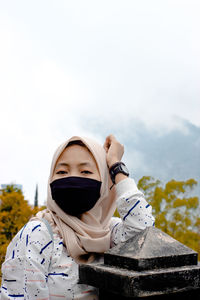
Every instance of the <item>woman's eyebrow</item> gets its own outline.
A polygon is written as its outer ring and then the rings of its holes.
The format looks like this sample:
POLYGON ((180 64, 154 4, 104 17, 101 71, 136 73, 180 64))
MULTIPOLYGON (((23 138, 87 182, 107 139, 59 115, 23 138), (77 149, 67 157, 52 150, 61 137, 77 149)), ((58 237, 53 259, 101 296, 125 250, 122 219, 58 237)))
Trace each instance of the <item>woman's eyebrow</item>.
MULTIPOLYGON (((83 162, 79 163, 79 166, 92 166, 92 164, 88 161, 83 162)), ((56 169, 62 166, 67 167, 69 167, 69 164, 64 162, 62 162, 58 163, 58 165, 56 167, 56 169)))
POLYGON ((56 169, 62 166, 68 167, 69 165, 69 164, 62 162, 60 164, 59 162, 57 166, 56 164, 56 169))
POLYGON ((87 162, 83 162, 78 165, 80 166, 92 166, 92 165, 89 161, 87 162))

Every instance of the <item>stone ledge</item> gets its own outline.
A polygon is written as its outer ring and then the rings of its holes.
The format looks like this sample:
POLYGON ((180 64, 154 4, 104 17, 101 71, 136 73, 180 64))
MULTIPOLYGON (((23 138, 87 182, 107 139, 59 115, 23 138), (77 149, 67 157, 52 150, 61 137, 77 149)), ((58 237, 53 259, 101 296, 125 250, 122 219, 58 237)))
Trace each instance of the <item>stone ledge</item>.
POLYGON ((94 262, 93 264, 79 265, 79 275, 80 283, 91 285, 99 288, 101 300, 116 298, 114 300, 135 299, 145 298, 149 299, 190 300, 199 299, 200 291, 200 264, 198 264, 198 255, 195 251, 180 243, 162 231, 154 227, 149 227, 144 230, 134 234, 128 241, 120 243, 115 247, 104 253, 104 263, 94 262), (193 298, 187 297, 191 294, 193 298))
POLYGON ((188 266, 176 268, 142 271, 132 271, 120 268, 115 268, 101 264, 90 264, 86 265, 81 265, 79 272, 80 283, 92 285, 109 292, 130 298, 130 297, 135 298, 145 297, 168 294, 174 294, 180 292, 185 292, 195 290, 199 290, 200 294, 200 264, 196 266, 188 266))
POLYGON ((154 227, 147 227, 145 230, 137 233, 136 232, 134 236, 124 243, 120 243, 120 244, 112 248, 104 254, 104 264, 119 267, 126 268, 130 270, 135 270, 140 271, 154 269, 175 267, 179 267, 189 265, 197 265, 198 261, 198 254, 194 251, 160 230, 154 227))

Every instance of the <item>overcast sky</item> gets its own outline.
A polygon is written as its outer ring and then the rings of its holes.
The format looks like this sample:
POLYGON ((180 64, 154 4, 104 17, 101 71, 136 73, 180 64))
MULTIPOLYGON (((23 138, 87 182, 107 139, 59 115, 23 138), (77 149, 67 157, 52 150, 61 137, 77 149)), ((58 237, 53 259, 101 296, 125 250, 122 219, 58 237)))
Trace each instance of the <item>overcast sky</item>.
MULTIPOLYGON (((72 135, 82 134, 94 137, 90 127, 82 126, 83 123, 87 125, 87 120, 105 120, 126 127, 126 120, 137 119, 142 121, 151 128, 156 128, 163 132, 178 127, 181 131, 181 119, 185 119, 200 127, 200 40, 199 36, 200 22, 200 1, 183 1, 123 0, 117 1, 73 0, 57 1, 43 0, 25 1, 8 1, 0 0, 0 138, 1 142, 0 153, 0 184, 13 182, 21 184, 26 198, 33 204, 36 182, 39 186, 39 203, 43 203, 46 196, 46 187, 52 155, 57 146, 72 135)), ((102 142, 101 127, 94 138, 102 142)))

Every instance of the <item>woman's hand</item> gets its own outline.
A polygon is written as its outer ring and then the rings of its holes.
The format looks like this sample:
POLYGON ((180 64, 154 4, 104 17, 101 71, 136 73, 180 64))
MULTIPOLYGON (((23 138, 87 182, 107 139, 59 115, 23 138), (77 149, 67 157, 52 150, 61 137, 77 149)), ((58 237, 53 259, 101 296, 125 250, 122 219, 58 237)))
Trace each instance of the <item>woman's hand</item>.
POLYGON ((124 146, 118 142, 114 136, 114 135, 110 134, 112 135, 107 136, 104 144, 104 148, 107 154, 106 156, 107 162, 107 164, 109 168, 115 163, 121 161, 122 155, 123 157, 124 150, 124 146))

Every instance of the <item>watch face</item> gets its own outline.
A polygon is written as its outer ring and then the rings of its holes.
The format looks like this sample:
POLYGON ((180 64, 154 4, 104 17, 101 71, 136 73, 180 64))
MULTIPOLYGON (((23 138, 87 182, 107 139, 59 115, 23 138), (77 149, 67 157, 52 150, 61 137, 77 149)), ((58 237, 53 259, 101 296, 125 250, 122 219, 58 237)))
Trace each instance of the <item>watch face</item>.
POLYGON ((123 162, 119 162, 115 164, 109 169, 111 170, 109 170, 112 182, 115 184, 115 177, 118 173, 122 173, 128 176, 129 176, 129 172, 127 168, 123 162))
POLYGON ((126 166, 121 164, 121 167, 122 171, 128 174, 129 172, 126 166))

